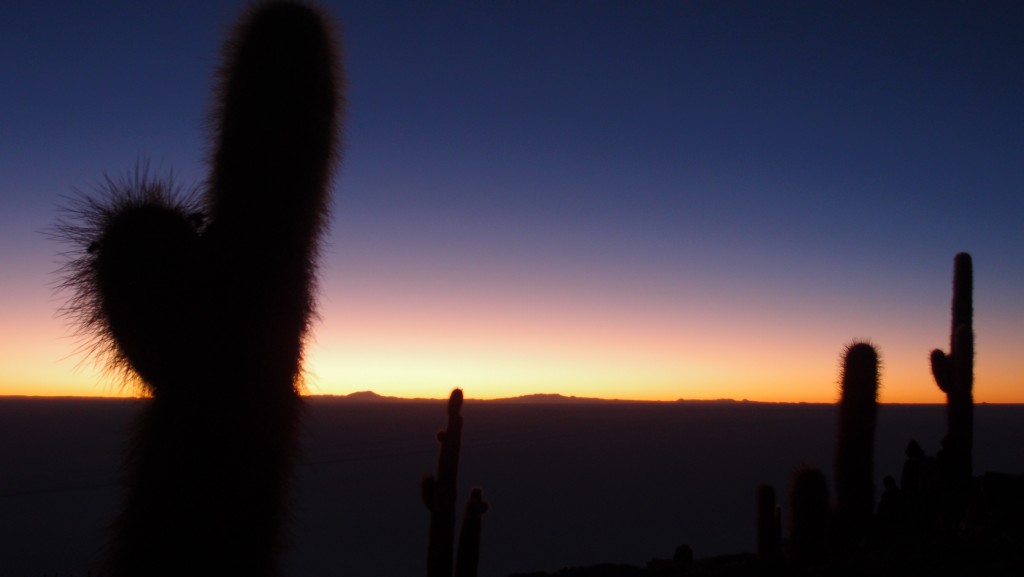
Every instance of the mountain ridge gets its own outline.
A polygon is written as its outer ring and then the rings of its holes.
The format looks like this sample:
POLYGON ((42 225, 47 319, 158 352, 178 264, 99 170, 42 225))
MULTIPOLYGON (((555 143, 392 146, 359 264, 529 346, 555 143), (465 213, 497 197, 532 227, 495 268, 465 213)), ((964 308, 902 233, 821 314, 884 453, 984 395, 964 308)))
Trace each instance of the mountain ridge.
MULTIPOLYGON (((701 399, 681 399, 663 401, 655 400, 609 399, 594 397, 580 397, 555 393, 534 393, 517 396, 488 399, 478 399, 467 397, 466 401, 493 403, 524 404, 622 403, 673 404, 677 403, 714 404, 781 404, 772 402, 752 401, 745 399, 740 400, 724 398, 707 400, 701 399)), ((326 400, 346 402, 378 402, 382 403, 399 402, 446 402, 447 398, 426 398, 418 397, 412 398, 388 396, 382 395, 370 390, 365 390, 342 395, 330 394, 318 394, 306 396, 311 400, 326 400)), ((782 404, 832 404, 830 403, 780 403, 782 404)))
MULTIPOLYGON (((515 405, 544 404, 622 404, 724 406, 773 406, 790 405, 817 406, 834 405, 834 402, 814 401, 761 401, 745 399, 690 399, 662 400, 608 399, 593 397, 579 397, 554 393, 535 393, 518 396, 493 399, 482 399, 467 397, 466 400, 476 403, 491 403, 515 405)), ((346 394, 308 394, 303 396, 307 401, 316 402, 363 403, 440 403, 447 402, 447 398, 426 398, 420 397, 410 398, 381 395, 372 391, 367 390, 346 394)), ((146 397, 134 396, 44 395, 0 395, 0 401, 44 401, 73 402, 78 401, 133 402, 144 401, 146 397)), ((946 405, 942 402, 924 403, 882 402, 883 406, 917 406, 946 405)), ((996 403, 975 401, 976 406, 1024 406, 1024 403, 996 403)))

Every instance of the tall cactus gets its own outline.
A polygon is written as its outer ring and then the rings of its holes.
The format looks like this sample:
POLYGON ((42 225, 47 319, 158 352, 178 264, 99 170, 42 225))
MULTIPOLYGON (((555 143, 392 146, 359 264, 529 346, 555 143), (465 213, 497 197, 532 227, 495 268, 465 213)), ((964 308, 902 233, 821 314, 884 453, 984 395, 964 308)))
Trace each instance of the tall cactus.
POLYGON ((424 479, 422 485, 422 498, 431 514, 428 549, 428 577, 451 577, 453 572, 456 512, 455 507, 457 490, 456 486, 462 433, 462 417, 460 413, 464 395, 460 389, 453 389, 447 407, 447 428, 437 433, 437 438, 441 445, 436 476, 429 476, 424 479))
POLYGON ((951 481, 955 485, 965 487, 972 473, 973 427, 973 371, 974 349, 973 314, 973 274, 972 259, 968 253, 960 253, 955 256, 954 265, 950 350, 948 354, 938 349, 931 352, 931 366, 933 375, 939 387, 947 396, 947 433, 944 443, 944 456, 954 477, 951 481))
POLYGON ((861 538, 872 517, 874 509, 874 446, 877 415, 878 369, 878 356, 874 346, 858 341, 845 349, 841 379, 841 396, 839 404, 838 435, 835 465, 835 477, 838 520, 845 539, 861 538))
POLYGON ((107 350, 112 366, 126 371, 151 396, 136 426, 128 461, 128 485, 108 553, 108 576, 155 577, 191 574, 277 576, 300 405, 302 350, 314 305, 314 285, 318 240, 325 226, 330 181, 338 156, 343 81, 335 33, 324 15, 304 3, 270 1, 246 11, 223 50, 224 63, 219 71, 210 170, 202 200, 176 199, 173 185, 149 178, 144 171, 122 181, 108 179, 106 198, 83 201, 78 214, 85 222, 57 225, 85 250, 71 263, 66 284, 75 290, 68 308, 107 350))
POLYGON ((481 520, 489 505, 482 498, 482 489, 474 488, 467 503, 460 533, 457 563, 455 556, 455 539, 457 480, 463 421, 460 411, 463 403, 463 391, 457 388, 451 392, 447 407, 447 428, 437 433, 437 438, 441 445, 437 473, 424 478, 421 487, 423 501, 431 515, 429 534, 427 566, 427 577, 472 577, 476 575, 479 556, 481 520))

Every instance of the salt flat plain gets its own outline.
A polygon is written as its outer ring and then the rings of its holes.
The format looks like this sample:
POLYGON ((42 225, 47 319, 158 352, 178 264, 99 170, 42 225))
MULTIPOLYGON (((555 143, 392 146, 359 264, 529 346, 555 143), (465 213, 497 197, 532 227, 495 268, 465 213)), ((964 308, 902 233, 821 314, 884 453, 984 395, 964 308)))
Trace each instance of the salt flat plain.
MULTIPOLYGON (((773 483, 783 496, 790 473, 801 464, 819 465, 830 475, 836 426, 835 406, 730 402, 633 403, 572 401, 488 402, 468 400, 463 409, 465 424, 460 476, 462 499, 471 486, 480 486, 492 507, 485 516, 480 572, 485 577, 601 562, 642 563, 655 556, 669 557, 677 544, 688 543, 698 556, 754 550, 754 494, 758 483, 773 483)), ((445 423, 443 401, 358 401, 317 397, 309 400, 303 426, 302 453, 296 474, 292 543, 285 563, 290 576, 333 574, 358 577, 422 574, 429 514, 419 500, 419 481, 436 467, 437 445, 434 435, 445 423)), ((0 576, 85 575, 99 557, 106 527, 116 509, 119 465, 132 419, 142 401, 132 400, 0 398, 0 576)), ((929 453, 937 451, 945 426, 943 405, 882 405, 879 413, 875 476, 899 474, 907 441, 916 438, 929 453)), ((976 417, 976 471, 1024 472, 1024 406, 978 405, 976 417)))

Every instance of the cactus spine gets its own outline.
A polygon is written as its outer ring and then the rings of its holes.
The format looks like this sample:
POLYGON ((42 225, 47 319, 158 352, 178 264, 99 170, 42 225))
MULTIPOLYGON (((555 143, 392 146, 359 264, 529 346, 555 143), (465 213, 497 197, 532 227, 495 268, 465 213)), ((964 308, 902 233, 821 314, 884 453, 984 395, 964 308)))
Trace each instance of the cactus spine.
POLYGON ((121 182, 108 179, 106 200, 85 200, 78 211, 85 224, 58 224, 58 229, 85 250, 70 266, 66 284, 76 292, 67 308, 107 351, 112 365, 132 375, 152 398, 139 418, 128 460, 128 484, 109 550, 109 576, 156 577, 186 574, 268 576, 277 575, 299 410, 302 351, 314 304, 313 289, 318 241, 326 220, 329 184, 338 155, 338 127, 343 108, 337 44, 325 17, 307 5, 272 0, 247 11, 225 48, 213 118, 214 130, 210 173, 201 202, 174 199, 171 184, 150 179, 143 171, 121 182))
POLYGON ((835 467, 835 481, 838 505, 837 509, 838 519, 846 540, 861 538, 873 515, 874 507, 874 445, 877 414, 878 368, 878 355, 873 346, 866 343, 853 343, 845 349, 841 380, 841 397, 839 405, 838 438, 835 467))
POLYGON ((974 348, 973 315, 973 274, 972 259, 968 253, 960 253, 955 256, 954 265, 950 350, 948 354, 938 349, 931 352, 931 364, 932 372, 938 386, 947 395, 947 434, 944 440, 944 451, 949 463, 949 469, 954 478, 950 481, 956 486, 965 488, 972 474, 973 428, 973 370, 974 348))

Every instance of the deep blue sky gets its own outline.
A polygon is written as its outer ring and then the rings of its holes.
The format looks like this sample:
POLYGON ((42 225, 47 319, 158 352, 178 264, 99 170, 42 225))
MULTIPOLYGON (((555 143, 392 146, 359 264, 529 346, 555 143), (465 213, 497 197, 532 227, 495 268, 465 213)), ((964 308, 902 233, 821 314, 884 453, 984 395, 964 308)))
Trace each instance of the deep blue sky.
MULTIPOLYGON (((557 348, 576 335, 592 337, 602 359, 632 346, 642 334, 680 357, 651 361, 680 369, 675 384, 661 383, 658 396, 715 396, 714 392, 688 390, 697 375, 741 379, 764 369, 768 388, 812 374, 830 399, 839 349, 852 338, 870 338, 879 346, 890 375, 907 379, 911 391, 932 391, 926 353, 946 344, 952 256, 963 249, 975 255, 980 375, 990 376, 989 399, 1003 398, 1024 376, 1024 196, 1024 5, 1016 2, 516 2, 327 2, 343 24, 350 91, 344 167, 337 180, 332 229, 323 269, 324 302, 314 358, 342 358, 344 349, 396 360, 384 334, 359 342, 352 334, 373 334, 373 318, 408 350, 456 358, 467 337, 482 350, 471 360, 485 364, 507 353, 513 365, 537 362, 564 368, 587 359, 582 350, 557 348), (731 370, 766 357, 777 365, 731 370)), ((203 181, 206 119, 220 43, 242 2, 54 2, 42 0, 0 6, 0 270, 1 366, 30 357, 66 374, 73 341, 61 340, 49 287, 61 247, 43 235, 64 195, 133 168, 140 159, 188 184, 203 181)), ((392 375, 346 372, 324 360, 319 371, 321 390, 375 388, 392 375)), ((524 381, 522 393, 564 388, 585 393, 585 383, 563 386, 556 371, 524 381)), ((722 391, 722 396, 773 396, 754 385, 722 391)), ((624 373, 650 359, 638 352, 614 365, 624 373)), ((25 379, 10 369, 0 380, 25 379)))

